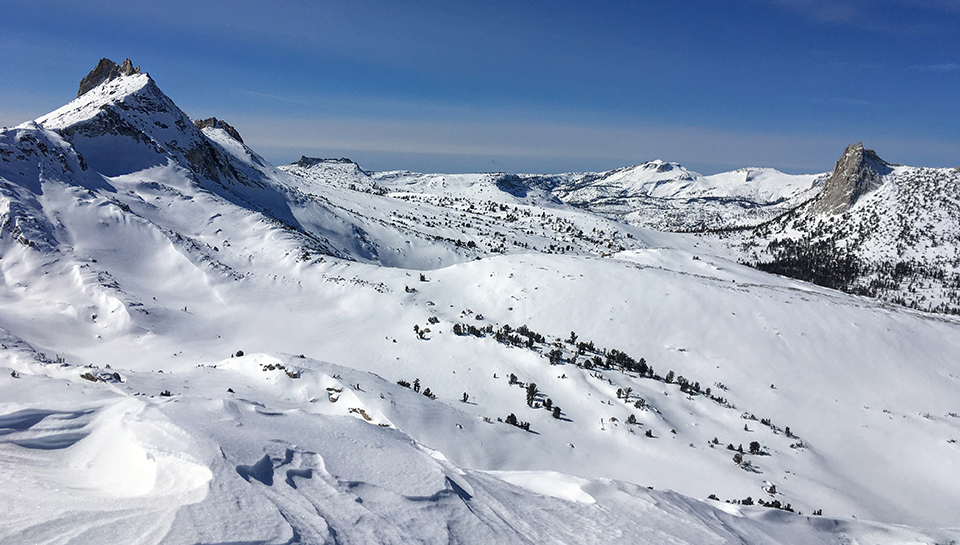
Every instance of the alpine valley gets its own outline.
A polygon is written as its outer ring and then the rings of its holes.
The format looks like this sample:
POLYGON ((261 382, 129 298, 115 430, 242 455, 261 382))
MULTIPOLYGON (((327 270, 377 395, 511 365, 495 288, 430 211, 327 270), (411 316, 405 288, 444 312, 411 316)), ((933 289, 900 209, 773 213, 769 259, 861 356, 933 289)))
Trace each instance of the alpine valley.
POLYGON ((308 158, 278 168, 265 161, 226 120, 190 118, 138 66, 103 59, 81 83, 76 100, 0 135, 0 544, 198 543, 957 543, 960 537, 960 303, 960 172, 890 164, 859 143, 846 148, 832 173, 795 176, 760 167, 704 176, 660 160, 606 172, 545 175, 372 172, 347 159, 308 158))

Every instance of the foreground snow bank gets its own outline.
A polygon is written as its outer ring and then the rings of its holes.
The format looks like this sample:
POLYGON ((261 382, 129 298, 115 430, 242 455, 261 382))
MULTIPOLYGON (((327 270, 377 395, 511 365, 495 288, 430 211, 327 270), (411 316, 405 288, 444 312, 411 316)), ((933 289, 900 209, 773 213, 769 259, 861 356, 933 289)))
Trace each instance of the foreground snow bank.
POLYGON ((457 411, 376 376, 306 358, 256 354, 176 372, 117 371, 120 381, 90 381, 82 368, 52 364, 0 381, 0 471, 9 485, 0 488, 0 502, 5 514, 0 525, 0 543, 346 543, 609 543, 615 541, 634 543, 834 543, 841 539, 865 543, 930 542, 960 538, 960 532, 932 532, 787 514, 761 508, 702 502, 673 493, 605 479, 585 479, 554 472, 484 472, 457 467, 440 453, 420 444, 389 421, 402 405, 428 404, 444 414, 457 411))

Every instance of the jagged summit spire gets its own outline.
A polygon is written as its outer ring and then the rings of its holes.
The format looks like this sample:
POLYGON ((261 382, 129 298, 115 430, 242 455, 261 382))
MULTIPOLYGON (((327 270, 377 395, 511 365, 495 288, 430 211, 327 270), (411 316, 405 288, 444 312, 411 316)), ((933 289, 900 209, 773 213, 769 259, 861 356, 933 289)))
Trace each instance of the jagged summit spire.
POLYGON ((841 158, 837 161, 834 171, 825 184, 813 207, 813 213, 836 214, 846 212, 861 196, 881 185, 883 176, 891 172, 891 165, 879 157, 874 150, 864 148, 862 141, 855 144, 847 146, 841 158))
POLYGON ((201 130, 207 128, 219 128, 224 130, 233 138, 243 144, 243 140, 237 130, 226 122, 215 117, 210 118, 194 120, 194 125, 201 130))
POLYGON ((132 61, 128 58, 120 65, 107 58, 102 58, 94 69, 83 78, 80 83, 77 98, 106 81, 110 81, 121 76, 127 76, 142 73, 139 66, 134 67, 132 61))

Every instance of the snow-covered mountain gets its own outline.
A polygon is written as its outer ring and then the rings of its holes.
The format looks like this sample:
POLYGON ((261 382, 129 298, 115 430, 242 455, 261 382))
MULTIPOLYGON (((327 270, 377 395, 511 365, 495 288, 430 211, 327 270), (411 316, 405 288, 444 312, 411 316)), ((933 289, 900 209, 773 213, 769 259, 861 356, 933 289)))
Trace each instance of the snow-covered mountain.
POLYGON ((722 234, 726 243, 744 254, 742 259, 762 269, 923 310, 952 314, 960 313, 960 173, 957 169, 910 167, 890 164, 859 143, 848 147, 816 197, 775 219, 753 228, 735 230, 722 234))
POLYGON ((769 168, 747 168, 706 176, 688 170, 678 164, 656 160, 600 173, 581 173, 554 175, 502 175, 497 179, 501 189, 515 193, 532 189, 546 191, 559 201, 605 217, 637 226, 665 231, 698 231, 723 229, 737 226, 754 225, 767 221, 795 207, 816 195, 827 175, 788 175, 769 168))
MULTIPOLYGON (((371 173, 346 160, 309 159, 276 169, 242 142, 239 132, 220 119, 191 120, 133 63, 100 63, 73 102, 43 118, 0 132, 0 472, 0 543, 610 543, 941 543, 960 540, 960 485, 949 477, 960 472, 959 323, 770 274, 736 263, 740 250, 714 237, 655 232, 602 217, 559 192, 589 175, 526 176, 371 173)), ((584 194, 617 186, 658 199, 745 198, 770 204, 806 199, 814 181, 751 169, 757 185, 742 189, 734 180, 749 173, 701 177, 671 166, 659 186, 643 164, 583 185, 584 194)), ((862 195, 851 211, 883 188, 862 195)))
POLYGON ((771 169, 744 169, 707 176, 689 172, 679 165, 657 161, 598 174, 503 178, 543 185, 545 179, 551 193, 565 203, 637 226, 675 232, 695 232, 728 246, 742 261, 768 271, 926 311, 951 314, 960 314, 960 198, 960 169, 912 167, 890 164, 860 143, 847 147, 832 173, 816 175, 787 175, 771 169))

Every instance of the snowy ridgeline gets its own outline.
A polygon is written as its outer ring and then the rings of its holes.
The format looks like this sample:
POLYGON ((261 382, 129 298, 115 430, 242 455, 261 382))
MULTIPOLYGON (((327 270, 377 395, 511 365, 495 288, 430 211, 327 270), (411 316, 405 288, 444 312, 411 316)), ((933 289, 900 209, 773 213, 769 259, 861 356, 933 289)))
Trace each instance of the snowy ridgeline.
POLYGON ((752 199, 776 206, 806 198, 824 177, 793 178, 760 168, 706 178, 659 161, 598 175, 517 176, 369 173, 348 160, 310 160, 275 168, 244 144, 234 128, 216 119, 193 123, 144 73, 107 78, 55 113, 0 133, 0 272, 0 474, 10 486, 0 487, 0 543, 410 543, 573 542, 930 543, 958 541, 960 485, 945 477, 960 472, 960 364, 955 360, 960 334, 956 320, 917 313, 737 265, 742 250, 717 236, 667 234, 631 226, 568 203, 578 195, 626 190, 650 199, 752 199))

